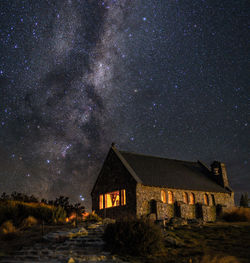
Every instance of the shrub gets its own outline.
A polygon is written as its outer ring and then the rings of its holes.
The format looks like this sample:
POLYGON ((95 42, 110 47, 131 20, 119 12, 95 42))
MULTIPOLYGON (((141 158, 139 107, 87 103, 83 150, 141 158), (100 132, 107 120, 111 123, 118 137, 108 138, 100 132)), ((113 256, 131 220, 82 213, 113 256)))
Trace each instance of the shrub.
POLYGON ((17 231, 16 227, 13 225, 12 221, 9 220, 5 222, 1 225, 0 229, 0 233, 4 235, 16 233, 17 231))
POLYGON ((250 222, 250 208, 245 208, 242 207, 238 208, 234 208, 226 212, 225 211, 223 215, 222 214, 222 218, 226 221, 231 222, 250 222))
POLYGON ((92 213, 91 213, 87 216, 86 217, 86 221, 97 222, 102 221, 102 218, 98 216, 95 212, 94 210, 92 213))
POLYGON ((25 218, 22 223, 22 227, 24 228, 28 228, 34 226, 35 224, 36 226, 38 222, 37 219, 32 216, 28 216, 30 217, 25 218))
POLYGON ((164 250, 164 239, 163 235, 159 226, 149 221, 141 219, 132 219, 134 220, 118 221, 112 224, 108 224, 105 230, 104 237, 106 244, 107 249, 113 253, 122 254, 136 255, 140 256, 145 255, 154 255, 161 254, 164 250))

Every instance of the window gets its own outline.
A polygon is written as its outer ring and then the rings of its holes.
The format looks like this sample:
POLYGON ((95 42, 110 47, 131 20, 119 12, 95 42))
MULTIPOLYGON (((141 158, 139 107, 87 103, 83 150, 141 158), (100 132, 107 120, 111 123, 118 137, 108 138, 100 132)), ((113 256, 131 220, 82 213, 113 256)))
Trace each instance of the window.
POLYGON ((204 203, 205 205, 209 205, 209 199, 207 194, 204 194, 204 203))
POLYGON ((116 207, 121 205, 122 206, 126 205, 126 190, 124 189, 120 190, 119 192, 119 190, 108 193, 105 194, 105 206, 103 207, 107 208, 116 207))
POLYGON ((173 192, 172 191, 168 191, 168 204, 173 204, 173 192))
POLYGON ((212 199, 212 205, 215 206, 215 198, 213 194, 211 195, 212 199))
POLYGON ((99 208, 100 210, 104 208, 103 205, 103 195, 99 195, 99 208))
POLYGON ((124 188, 122 191, 121 189, 121 204, 122 206, 126 205, 126 192, 124 188))
POLYGON ((186 204, 188 204, 188 195, 185 191, 183 194, 183 202, 186 204))
POLYGON ((189 203, 190 205, 194 205, 195 203, 195 197, 194 193, 192 193, 190 194, 189 203))
POLYGON ((161 190, 161 200, 164 204, 165 203, 167 202, 166 198, 166 194, 164 190, 161 190))
POLYGON ((115 191, 110 193, 105 194, 105 208, 115 207, 120 205, 119 191, 115 191))

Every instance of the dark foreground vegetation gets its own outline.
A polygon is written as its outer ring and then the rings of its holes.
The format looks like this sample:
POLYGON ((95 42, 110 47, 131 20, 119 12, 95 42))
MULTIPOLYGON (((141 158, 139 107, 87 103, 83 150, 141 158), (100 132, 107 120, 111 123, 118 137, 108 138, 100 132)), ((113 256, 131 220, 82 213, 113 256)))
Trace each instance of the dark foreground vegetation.
MULTIPOLYGON (((106 225, 104 236, 106 243, 106 249, 117 255, 128 262, 135 263, 168 263, 172 262, 185 263, 241 263, 249 262, 250 254, 249 246, 250 242, 250 208, 245 208, 244 207, 231 209, 222 215, 218 222, 204 224, 199 221, 193 222, 189 224, 174 224, 168 223, 164 226, 161 224, 156 224, 148 220, 138 219, 128 219, 121 221, 103 220, 106 222, 113 222, 106 225)), ((5 255, 14 253, 24 246, 32 246, 37 242, 48 242, 42 238, 44 234, 52 231, 72 229, 78 225, 84 226, 102 220, 94 213, 86 215, 84 208, 77 204, 71 205, 68 198, 62 196, 53 201, 39 200, 33 196, 28 196, 17 193, 13 193, 9 196, 4 193, 0 198, 0 258, 5 255)))
POLYGON ((250 242, 250 209, 240 208, 236 208, 223 215, 221 220, 215 223, 205 223, 207 224, 196 223, 185 225, 181 225, 174 227, 169 223, 164 227, 154 224, 147 220, 132 220, 118 221, 114 224, 108 225, 105 232, 104 237, 107 244, 107 249, 120 256, 130 262, 137 263, 141 262, 154 263, 160 262, 165 263, 175 262, 196 263, 200 262, 205 263, 232 263, 249 262, 250 254, 249 246, 250 242))

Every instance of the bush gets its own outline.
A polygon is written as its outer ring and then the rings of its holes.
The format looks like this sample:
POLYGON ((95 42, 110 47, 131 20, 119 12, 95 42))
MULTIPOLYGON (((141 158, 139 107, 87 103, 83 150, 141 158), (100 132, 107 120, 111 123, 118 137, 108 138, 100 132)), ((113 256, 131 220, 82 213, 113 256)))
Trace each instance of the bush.
POLYGON ((32 216, 28 216, 30 217, 25 218, 22 223, 22 227, 24 228, 28 228, 34 226, 35 224, 36 226, 38 222, 37 219, 32 216))
POLYGON ((101 216, 100 218, 94 211, 87 216, 86 217, 86 221, 97 222, 103 221, 102 220, 101 216))
POLYGON ((0 229, 0 233, 4 235, 16 233, 17 231, 16 227, 13 225, 12 221, 9 220, 5 222, 1 225, 0 229))
POLYGON ((105 230, 104 237, 106 244, 106 248, 113 253, 122 254, 136 255, 140 256, 145 255, 154 255, 161 254, 164 250, 164 238, 162 233, 160 227, 149 221, 141 219, 132 219, 134 220, 118 221, 112 224, 108 224, 105 230))
POLYGON ((245 208, 241 207, 239 208, 235 208, 227 212, 224 212, 224 214, 222 216, 223 219, 228 222, 250 222, 250 208, 245 208))

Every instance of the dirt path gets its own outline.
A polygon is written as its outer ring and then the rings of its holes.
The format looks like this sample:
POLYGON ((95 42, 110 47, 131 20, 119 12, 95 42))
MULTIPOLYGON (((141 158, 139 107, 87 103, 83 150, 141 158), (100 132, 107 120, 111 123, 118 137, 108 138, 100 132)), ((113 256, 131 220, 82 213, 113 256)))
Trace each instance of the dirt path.
POLYGON ((44 236, 45 242, 34 244, 34 247, 25 247, 20 250, 10 257, 1 258, 0 262, 7 263, 33 263, 37 262, 42 263, 67 263, 90 262, 97 262, 101 263, 104 262, 108 263, 115 262, 124 262, 113 256, 108 252, 104 252, 104 242, 102 238, 104 230, 104 226, 98 223, 90 225, 87 229, 81 227, 73 230, 52 232, 44 236))

